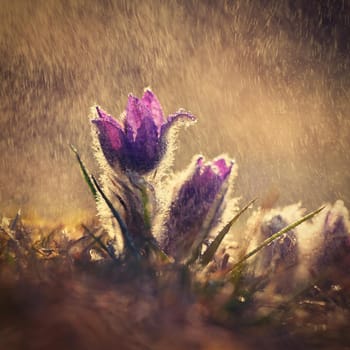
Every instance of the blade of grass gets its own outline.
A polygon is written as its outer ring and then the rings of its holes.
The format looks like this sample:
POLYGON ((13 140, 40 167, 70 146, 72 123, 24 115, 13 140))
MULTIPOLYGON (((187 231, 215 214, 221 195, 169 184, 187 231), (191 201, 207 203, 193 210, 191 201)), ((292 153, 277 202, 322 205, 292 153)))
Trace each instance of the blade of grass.
POLYGON ((287 232, 296 227, 305 221, 310 219, 316 215, 325 208, 324 207, 324 206, 306 215, 300 219, 291 224, 286 226, 286 227, 274 234, 270 237, 262 242, 258 247, 254 249, 243 257, 243 258, 236 263, 228 273, 228 274, 232 274, 237 267, 238 267, 248 259, 275 240, 287 232))
POLYGON ((110 200, 107 197, 99 185, 97 181, 94 176, 92 176, 92 180, 95 187, 102 197, 116 219, 120 227, 125 244, 126 248, 136 257, 140 257, 140 255, 129 233, 126 225, 121 217, 119 213, 114 207, 110 200))
POLYGON ((113 260, 118 260, 117 258, 108 248, 102 241, 100 237, 96 236, 83 224, 82 225, 83 228, 91 238, 98 243, 101 247, 112 259, 113 260))
POLYGON ((214 240, 202 256, 201 261, 202 266, 206 266, 212 259, 220 245, 225 236, 229 231, 232 226, 239 218, 256 200, 255 198, 254 200, 252 200, 242 209, 231 219, 229 223, 224 226, 224 227, 216 237, 214 240))
POLYGON ((80 166, 80 168, 82 172, 84 178, 89 187, 91 192, 95 199, 96 201, 97 197, 97 192, 95 187, 87 170, 76 148, 71 144, 70 143, 70 147, 71 149, 74 153, 80 166))

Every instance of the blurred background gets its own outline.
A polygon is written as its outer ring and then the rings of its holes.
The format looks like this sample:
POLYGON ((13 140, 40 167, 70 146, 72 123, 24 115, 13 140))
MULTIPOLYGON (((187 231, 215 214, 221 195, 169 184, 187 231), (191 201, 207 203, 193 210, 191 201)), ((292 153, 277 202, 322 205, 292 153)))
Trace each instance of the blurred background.
POLYGON ((0 211, 1 215, 13 215, 20 207, 25 218, 59 222, 81 220, 95 214, 95 206, 68 144, 73 143, 78 149, 89 168, 96 171, 96 165, 91 150, 90 107, 97 103, 116 117, 124 110, 128 92, 141 96, 145 86, 150 86, 160 99, 165 113, 169 114, 182 107, 193 112, 198 118, 198 124, 180 132, 175 169, 184 169, 195 153, 201 153, 209 158, 225 152, 235 159, 239 167, 234 194, 246 200, 257 197, 263 198, 269 193, 279 192, 278 206, 300 201, 311 211, 326 201, 341 199, 350 207, 350 53, 350 2, 346 0, 273 1, 259 0, 168 0, 99 0, 0 0, 0 211))

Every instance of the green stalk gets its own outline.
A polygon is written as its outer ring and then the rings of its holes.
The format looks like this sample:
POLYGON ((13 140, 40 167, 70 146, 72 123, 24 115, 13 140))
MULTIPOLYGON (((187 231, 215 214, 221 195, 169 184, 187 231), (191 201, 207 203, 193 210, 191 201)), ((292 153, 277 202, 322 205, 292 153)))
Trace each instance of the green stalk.
POLYGON ((141 186, 140 191, 141 191, 141 195, 143 208, 143 216, 145 224, 147 229, 150 230, 151 226, 151 216, 148 209, 149 201, 146 186, 141 186))

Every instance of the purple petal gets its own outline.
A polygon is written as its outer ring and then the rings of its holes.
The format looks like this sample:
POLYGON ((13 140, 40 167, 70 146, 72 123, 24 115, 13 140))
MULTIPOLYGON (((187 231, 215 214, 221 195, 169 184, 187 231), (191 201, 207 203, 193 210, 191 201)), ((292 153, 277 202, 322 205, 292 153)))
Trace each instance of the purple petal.
MULTIPOLYGON (((169 218, 165 226, 167 229, 167 236, 163 244, 165 251, 171 254, 175 257, 181 255, 180 250, 187 246, 191 246, 200 230, 202 224, 214 204, 216 199, 220 192, 225 181, 225 177, 220 175, 215 167, 214 163, 204 163, 204 157, 199 157, 196 162, 196 166, 194 171, 187 181, 185 181, 171 205, 169 214, 169 218)), ((218 221, 221 211, 218 206, 213 223, 218 221)), ((218 166, 222 166, 222 162, 219 162, 218 166)), ((224 170, 227 170, 225 166, 224 170)))
MULTIPOLYGON (((263 270, 270 269, 280 269, 290 267, 296 264, 298 260, 298 242, 294 231, 289 231, 274 241, 267 247, 262 252, 260 256, 260 263, 263 270)), ((289 224, 281 215, 275 215, 269 221, 264 221, 261 225, 261 232, 264 239, 271 237, 274 234, 281 230, 289 224)))
POLYGON ((203 161, 203 163, 199 168, 200 179, 197 181, 200 181, 205 187, 207 184, 211 184, 214 180, 215 183, 218 179, 219 180, 218 176, 210 164, 205 164, 203 161))
POLYGON ((228 166, 226 163, 226 161, 224 158, 220 158, 216 160, 215 159, 213 163, 216 168, 218 172, 218 174, 222 179, 223 180, 227 178, 231 172, 233 164, 233 161, 230 162, 228 166))
POLYGON ((100 107, 96 106, 96 110, 98 114, 98 118, 97 119, 93 119, 92 122, 94 122, 98 120, 107 121, 112 122, 110 123, 115 123, 118 127, 122 129, 122 127, 120 123, 117 120, 102 109, 100 107))
POLYGON ((144 93, 143 97, 142 98, 142 102, 151 112, 153 120, 157 128, 158 136, 160 133, 161 128, 164 123, 164 117, 161 105, 159 101, 153 92, 149 89, 147 89, 144 93))
POLYGON ((125 136, 123 132, 122 127, 115 119, 98 107, 96 107, 97 112, 99 117, 98 119, 93 119, 92 121, 97 127, 99 131, 99 138, 102 149, 107 159, 110 163, 114 163, 114 161, 120 157, 120 153, 125 141, 125 136))
POLYGON ((205 157, 201 156, 197 159, 196 164, 197 167, 202 167, 204 164, 204 158, 205 157))
POLYGON ((232 168, 232 162, 228 167, 226 164, 226 159, 222 158, 217 159, 211 162, 204 163, 203 157, 200 157, 197 161, 197 166, 200 167, 201 179, 202 183, 216 183, 221 186, 224 181, 230 173, 232 168))
POLYGON ((140 173, 144 173, 151 170, 155 168, 160 159, 162 155, 162 148, 160 143, 158 139, 158 133, 157 128, 152 118, 145 117, 143 120, 138 130, 135 141, 132 144, 132 154, 129 155, 129 158, 132 163, 131 168, 138 171, 140 173))
POLYGON ((128 101, 126 109, 125 131, 127 136, 129 140, 135 140, 137 132, 141 125, 144 118, 152 118, 151 110, 141 101, 136 97, 130 94, 128 97, 128 101))
POLYGON ((182 110, 180 110, 173 114, 168 116, 166 123, 165 123, 162 125, 160 137, 162 137, 166 134, 169 129, 174 123, 180 119, 182 119, 192 121, 196 121, 196 117, 190 113, 182 110))

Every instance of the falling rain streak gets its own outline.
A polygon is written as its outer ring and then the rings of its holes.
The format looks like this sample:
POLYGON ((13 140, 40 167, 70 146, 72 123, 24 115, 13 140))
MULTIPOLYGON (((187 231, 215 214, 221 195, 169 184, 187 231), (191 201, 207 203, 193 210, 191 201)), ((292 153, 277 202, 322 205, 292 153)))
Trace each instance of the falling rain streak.
POLYGON ((94 170, 90 146, 91 142, 89 107, 97 103, 114 115, 125 109, 125 96, 129 91, 141 96, 144 86, 151 86, 158 94, 166 114, 180 106, 190 110, 198 117, 198 124, 182 134, 177 152, 177 169, 184 168, 194 153, 202 153, 210 158, 224 151, 236 159, 239 169, 235 192, 246 199, 265 196, 273 191, 279 193, 279 205, 285 205, 301 200, 309 208, 318 207, 322 202, 343 199, 349 208, 350 202, 349 152, 350 140, 350 59, 348 38, 350 34, 350 5, 348 1, 264 1, 260 0, 216 1, 99 1, 46 1, 2 0, 0 12, 0 92, 1 96, 0 139, 0 213, 11 216, 20 206, 25 216, 62 220, 74 219, 82 213, 94 213, 95 208, 67 144, 72 143, 78 147, 89 168, 94 170))

